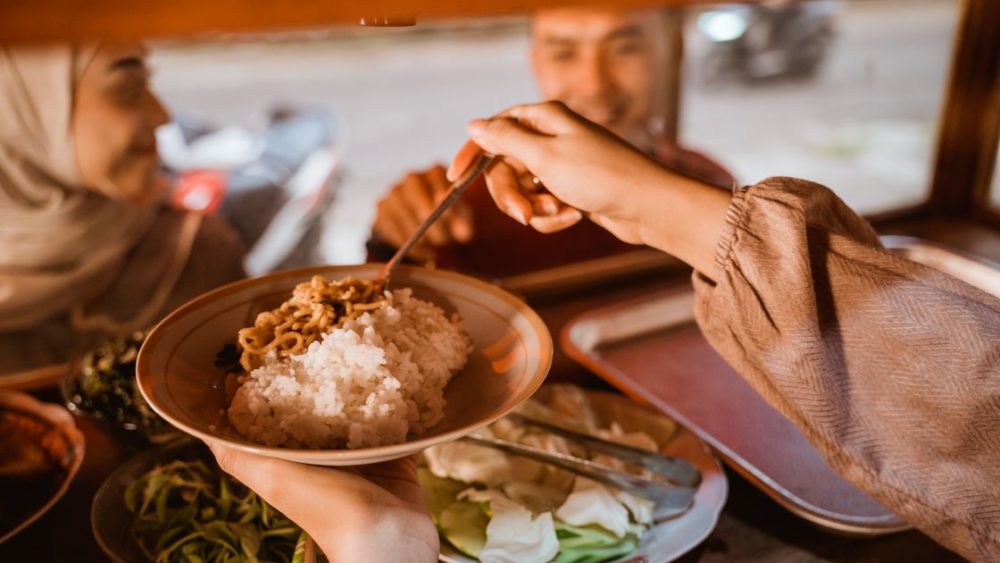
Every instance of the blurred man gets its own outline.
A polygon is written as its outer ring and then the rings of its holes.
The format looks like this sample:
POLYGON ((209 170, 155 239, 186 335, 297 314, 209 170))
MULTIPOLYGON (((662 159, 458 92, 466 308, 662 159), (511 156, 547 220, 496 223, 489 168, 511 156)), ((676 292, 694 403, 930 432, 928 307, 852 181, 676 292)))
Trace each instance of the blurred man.
MULTIPOLYGON (((664 29, 664 11, 652 9, 564 8, 538 11, 532 21, 531 63, 542 98, 561 101, 572 109, 613 132, 676 171, 699 178, 728 189, 733 185, 733 177, 723 168, 703 155, 679 147, 663 136, 663 116, 657 107, 660 81, 667 67, 668 44, 664 29)), ((570 229, 551 235, 542 235, 525 226, 517 225, 495 208, 481 180, 470 187, 460 203, 428 231, 413 257, 423 259, 436 259, 441 265, 461 268, 488 275, 503 276, 611 254, 630 248, 585 219, 570 229)), ((425 219, 449 187, 442 166, 435 166, 425 171, 410 173, 380 201, 369 246, 370 259, 385 260, 425 219)))

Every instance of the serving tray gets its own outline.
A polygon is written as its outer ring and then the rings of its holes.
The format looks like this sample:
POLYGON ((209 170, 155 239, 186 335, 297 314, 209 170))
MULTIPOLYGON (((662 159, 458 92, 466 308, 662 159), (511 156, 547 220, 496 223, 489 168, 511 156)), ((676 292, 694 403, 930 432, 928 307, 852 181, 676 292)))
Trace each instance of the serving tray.
MULTIPOLYGON (((708 444, 736 471, 785 508, 823 528, 852 535, 878 535, 908 529, 908 524, 834 472, 798 429, 754 391, 707 343, 693 320, 693 291, 689 287, 664 290, 641 298, 612 304, 577 316, 566 325, 560 338, 567 354, 636 400, 651 404, 693 431, 708 444)), ((1000 269, 997 265, 975 259, 925 241, 902 237, 885 237, 885 246, 905 257, 943 271, 994 294, 1000 294, 1000 269)))

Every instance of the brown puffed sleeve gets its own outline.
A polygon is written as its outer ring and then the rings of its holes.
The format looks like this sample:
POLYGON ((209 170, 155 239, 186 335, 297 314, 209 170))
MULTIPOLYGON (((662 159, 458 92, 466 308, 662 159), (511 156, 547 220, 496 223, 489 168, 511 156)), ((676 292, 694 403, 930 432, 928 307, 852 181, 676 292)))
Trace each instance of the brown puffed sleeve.
POLYGON ((795 178, 771 178, 735 193, 717 252, 715 282, 695 272, 696 318, 708 341, 775 407, 794 422, 839 473, 942 544, 974 561, 1000 561, 1000 300, 948 275, 886 252, 873 229, 825 187, 795 178))

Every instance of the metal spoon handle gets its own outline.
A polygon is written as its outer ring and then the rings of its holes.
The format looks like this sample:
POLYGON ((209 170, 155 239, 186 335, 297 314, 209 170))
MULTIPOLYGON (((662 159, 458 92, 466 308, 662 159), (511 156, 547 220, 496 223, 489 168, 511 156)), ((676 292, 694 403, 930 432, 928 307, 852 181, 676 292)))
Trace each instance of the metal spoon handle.
POLYGON ((682 487, 663 482, 650 480, 601 465, 591 461, 503 440, 467 435, 459 439, 480 446, 491 448, 556 466, 571 472, 649 500, 654 503, 654 519, 660 521, 678 516, 688 510, 692 504, 696 492, 695 488, 682 487))
POLYGON ((411 249, 421 238, 432 224, 457 200, 479 175, 483 173, 497 157, 486 153, 481 153, 471 166, 451 186, 446 196, 441 202, 419 227, 396 252, 393 256, 385 265, 379 277, 382 282, 383 288, 388 288, 392 272, 405 257, 411 249))
POLYGON ((506 418, 518 423, 536 427, 551 433, 581 444, 592 450, 614 456, 626 462, 641 466, 664 477, 675 484, 688 487, 698 487, 702 477, 696 466, 686 460, 664 455, 658 452, 653 452, 601 439, 556 425, 511 412, 506 418))

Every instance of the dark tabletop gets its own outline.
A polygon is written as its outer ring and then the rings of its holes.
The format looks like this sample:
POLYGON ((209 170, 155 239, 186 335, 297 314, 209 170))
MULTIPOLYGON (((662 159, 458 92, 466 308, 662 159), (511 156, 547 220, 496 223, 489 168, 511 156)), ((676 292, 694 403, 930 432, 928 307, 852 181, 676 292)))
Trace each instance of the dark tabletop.
MULTIPOLYGON (((684 557, 681 561, 706 563, 739 561, 794 562, 818 561, 871 562, 936 562, 961 560, 918 532, 905 532, 872 539, 851 538, 824 531, 791 514, 733 472, 727 471, 730 481, 729 499, 717 528, 706 541, 684 557)), ((77 418, 86 438, 86 456, 82 468, 66 494, 53 509, 20 534, 0 546, 0 562, 107 561, 92 536, 90 526, 90 506, 94 493, 108 474, 132 453, 91 421, 77 418)), ((580 292, 570 291, 528 300, 547 322, 557 344, 561 328, 574 316, 616 300, 627 299, 655 289, 686 282, 689 275, 681 270, 607 286, 592 287, 580 292)), ((609 389, 609 385, 557 351, 549 381, 573 382, 590 388, 609 389)), ((58 393, 52 388, 34 393, 42 399, 58 402, 58 393)))

